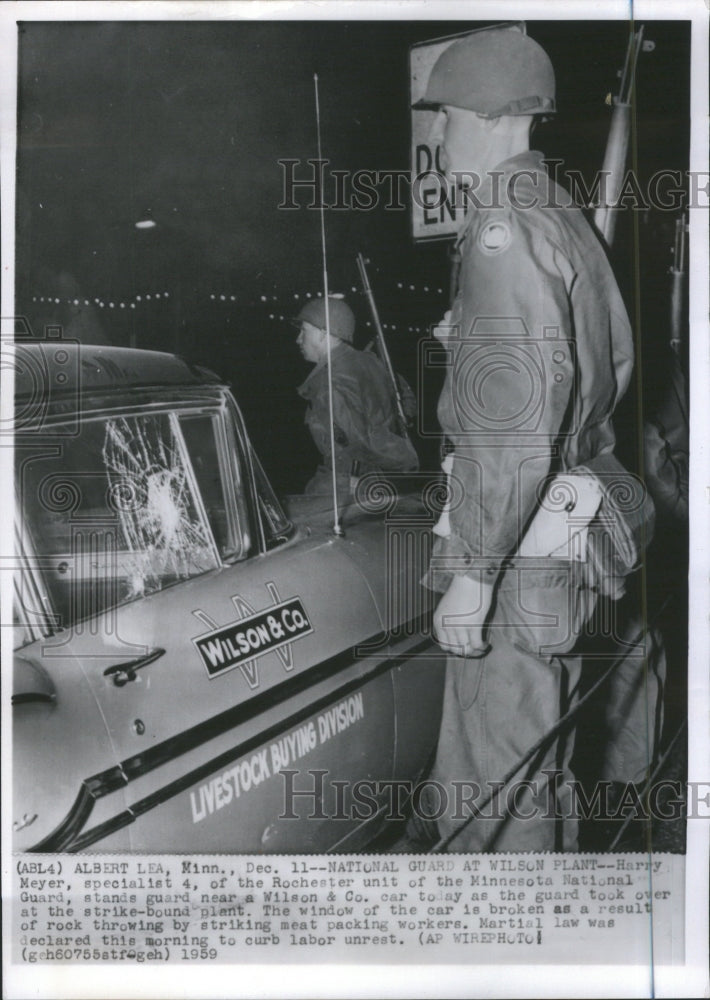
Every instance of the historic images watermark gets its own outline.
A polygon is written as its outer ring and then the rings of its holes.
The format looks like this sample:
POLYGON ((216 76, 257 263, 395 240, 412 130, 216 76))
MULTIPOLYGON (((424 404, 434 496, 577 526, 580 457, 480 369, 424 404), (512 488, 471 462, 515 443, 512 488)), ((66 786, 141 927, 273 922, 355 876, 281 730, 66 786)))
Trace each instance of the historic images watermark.
MULTIPOLYGON (((555 200, 559 190, 548 184, 538 190, 539 177, 530 170, 515 171, 502 185, 503 172, 491 171, 483 177, 473 172, 454 172, 448 180, 442 172, 426 164, 415 175, 409 169, 370 169, 348 170, 328 169, 330 160, 286 158, 278 160, 281 173, 281 200, 277 207, 282 210, 370 211, 380 208, 390 211, 407 211, 412 203, 421 210, 455 218, 459 210, 502 208, 507 201, 522 210, 562 208, 566 205, 555 200)), ((546 163, 551 178, 568 190, 572 203, 585 209, 601 205, 638 211, 656 210, 670 212, 710 208, 710 172, 663 169, 642 180, 631 168, 624 175, 616 201, 611 206, 607 200, 610 171, 597 171, 589 183, 579 169, 563 169, 564 160, 548 159, 546 163)))
POLYGON ((278 819, 293 820, 304 817, 315 820, 363 821, 379 816, 388 821, 404 821, 412 813, 421 820, 430 821, 447 817, 454 821, 464 822, 477 819, 503 821, 508 817, 521 821, 568 819, 583 821, 668 821, 710 818, 710 782, 683 782, 676 779, 660 779, 643 790, 631 782, 598 781, 589 789, 576 780, 560 781, 562 771, 543 771, 544 780, 491 781, 483 786, 468 780, 453 780, 445 785, 433 779, 420 780, 392 779, 329 780, 328 769, 301 770, 286 768, 278 771, 282 781, 282 809, 278 819))

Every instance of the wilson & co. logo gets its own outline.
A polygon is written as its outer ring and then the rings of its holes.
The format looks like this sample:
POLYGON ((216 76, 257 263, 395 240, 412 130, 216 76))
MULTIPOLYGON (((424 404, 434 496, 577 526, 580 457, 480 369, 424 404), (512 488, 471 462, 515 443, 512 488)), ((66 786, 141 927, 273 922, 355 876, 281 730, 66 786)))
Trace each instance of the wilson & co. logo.
MULTIPOLYGON (((194 638, 193 642, 208 672, 211 677, 238 666, 242 666, 271 651, 282 651, 289 643, 313 632, 313 628, 300 598, 294 597, 280 603, 194 638)), ((249 686, 259 686, 255 676, 249 686)))

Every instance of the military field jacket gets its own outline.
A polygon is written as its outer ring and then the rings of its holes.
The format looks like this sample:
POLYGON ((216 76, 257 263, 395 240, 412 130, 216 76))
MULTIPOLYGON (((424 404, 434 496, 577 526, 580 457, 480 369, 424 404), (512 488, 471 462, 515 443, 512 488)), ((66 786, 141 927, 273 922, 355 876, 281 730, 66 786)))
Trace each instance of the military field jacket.
POLYGON ((566 191, 548 177, 540 153, 528 152, 504 162, 480 190, 472 191, 472 203, 458 241, 462 259, 459 292, 452 309, 447 372, 438 407, 439 423, 454 449, 449 538, 436 544, 449 555, 454 572, 466 572, 468 567, 483 565, 496 578, 503 560, 514 553, 553 473, 571 469, 615 447, 612 413, 629 382, 633 363, 632 337, 625 307, 601 243, 566 191))
MULTIPOLYGON (((357 461, 359 475, 371 471, 409 471, 417 467, 417 456, 408 439, 399 433, 393 391, 382 363, 375 355, 355 349, 342 341, 331 350, 336 471, 349 475, 353 470, 353 463, 357 461)), ((325 465, 329 465, 331 453, 327 365, 325 361, 317 365, 298 390, 301 396, 309 402, 305 420, 325 465)))

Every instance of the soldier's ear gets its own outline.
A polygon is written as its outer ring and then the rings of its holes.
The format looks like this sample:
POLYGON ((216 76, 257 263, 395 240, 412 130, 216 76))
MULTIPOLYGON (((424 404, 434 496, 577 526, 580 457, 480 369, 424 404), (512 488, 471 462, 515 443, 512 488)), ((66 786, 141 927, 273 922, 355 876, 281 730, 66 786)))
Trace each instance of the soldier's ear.
POLYGON ((483 129, 489 131, 501 130, 502 116, 490 117, 484 115, 476 114, 483 129))

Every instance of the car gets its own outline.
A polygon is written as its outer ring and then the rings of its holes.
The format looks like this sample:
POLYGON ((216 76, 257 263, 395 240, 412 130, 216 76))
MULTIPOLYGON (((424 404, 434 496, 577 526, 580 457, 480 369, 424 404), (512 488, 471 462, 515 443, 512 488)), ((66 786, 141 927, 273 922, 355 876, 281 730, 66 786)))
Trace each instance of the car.
POLYGON ((389 477, 364 478, 342 517, 343 534, 334 533, 332 511, 316 498, 293 497, 288 514, 273 491, 249 440, 239 408, 225 380, 174 355, 128 348, 89 346, 52 338, 16 343, 11 363, 15 371, 15 450, 17 534, 14 613, 13 748, 14 848, 32 852, 89 851, 298 853, 363 850, 400 820, 404 800, 393 803, 392 782, 402 782, 404 799, 424 773, 437 742, 445 661, 431 634, 431 601, 419 581, 426 567, 436 488, 424 475, 409 477, 407 492, 389 477))

